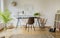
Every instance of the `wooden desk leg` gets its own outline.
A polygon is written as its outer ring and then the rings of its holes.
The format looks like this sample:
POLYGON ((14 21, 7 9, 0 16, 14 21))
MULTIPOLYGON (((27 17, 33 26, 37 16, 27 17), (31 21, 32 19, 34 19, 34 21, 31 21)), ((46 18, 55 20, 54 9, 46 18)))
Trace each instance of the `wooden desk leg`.
POLYGON ((19 23, 19 19, 18 19, 16 27, 17 28, 19 23))
POLYGON ((40 29, 40 25, 39 18, 37 19, 39 26, 40 29))

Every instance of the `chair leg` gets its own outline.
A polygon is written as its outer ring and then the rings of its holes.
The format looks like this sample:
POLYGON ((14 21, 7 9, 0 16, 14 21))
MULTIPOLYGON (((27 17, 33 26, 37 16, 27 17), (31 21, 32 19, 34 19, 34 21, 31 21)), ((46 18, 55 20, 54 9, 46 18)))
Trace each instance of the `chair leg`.
POLYGON ((28 33, 29 31, 29 24, 28 26, 28 33))
POLYGON ((31 26, 31 31, 32 29, 32 24, 31 26))
POLYGON ((35 32, 35 28, 33 24, 33 26, 35 32))
POLYGON ((27 28, 27 23, 25 29, 26 31, 27 28))

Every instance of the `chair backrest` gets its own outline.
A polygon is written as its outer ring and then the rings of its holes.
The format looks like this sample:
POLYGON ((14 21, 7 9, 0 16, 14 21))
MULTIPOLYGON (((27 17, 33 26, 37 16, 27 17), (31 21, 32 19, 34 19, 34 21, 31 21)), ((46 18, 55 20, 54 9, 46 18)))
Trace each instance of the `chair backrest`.
POLYGON ((34 22, 34 17, 29 17, 28 22, 28 24, 33 24, 34 22))
POLYGON ((40 23, 42 23, 46 24, 47 20, 48 19, 42 18, 40 18, 40 23))

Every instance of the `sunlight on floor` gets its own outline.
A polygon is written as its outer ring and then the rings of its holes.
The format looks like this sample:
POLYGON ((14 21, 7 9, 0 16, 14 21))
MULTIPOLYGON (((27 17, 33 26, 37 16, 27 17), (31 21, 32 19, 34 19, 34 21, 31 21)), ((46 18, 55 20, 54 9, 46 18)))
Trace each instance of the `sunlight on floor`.
POLYGON ((27 28, 27 30, 24 29, 26 28, 15 28, 13 29, 8 29, 0 33, 0 38, 2 36, 6 36, 6 38, 7 38, 12 35, 17 34, 40 34, 49 33, 47 29, 48 28, 43 29, 37 28, 35 28, 35 32, 33 28, 31 28, 33 29, 29 28, 29 33, 27 28))

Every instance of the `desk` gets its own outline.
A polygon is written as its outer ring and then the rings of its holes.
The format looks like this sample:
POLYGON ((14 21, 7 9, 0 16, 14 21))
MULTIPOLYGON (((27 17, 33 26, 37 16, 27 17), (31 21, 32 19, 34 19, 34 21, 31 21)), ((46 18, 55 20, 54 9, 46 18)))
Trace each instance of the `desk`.
POLYGON ((27 19, 31 17, 34 17, 34 20, 36 18, 39 25, 39 29, 40 27, 40 19, 39 21, 40 17, 30 16, 27 15, 25 16, 20 15, 17 19, 17 23, 16 28, 17 28, 20 20, 18 19, 27 19))

